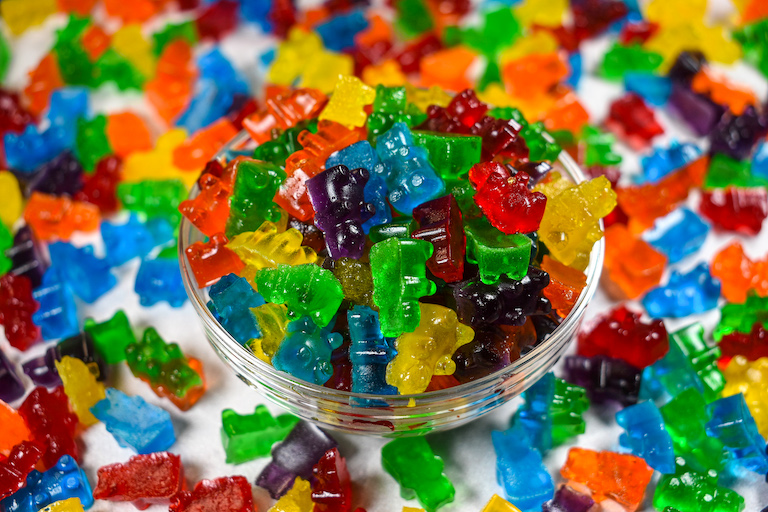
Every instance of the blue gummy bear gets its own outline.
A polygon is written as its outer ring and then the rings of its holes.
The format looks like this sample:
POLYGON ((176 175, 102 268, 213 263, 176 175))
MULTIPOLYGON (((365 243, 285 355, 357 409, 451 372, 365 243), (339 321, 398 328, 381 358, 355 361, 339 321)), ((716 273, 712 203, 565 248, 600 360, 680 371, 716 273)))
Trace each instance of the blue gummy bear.
POLYGON ((256 292, 246 279, 235 274, 227 274, 210 287, 209 294, 210 299, 207 305, 212 314, 238 343, 245 345, 249 340, 261 337, 261 331, 257 321, 250 309, 266 303, 260 294, 256 292))
POLYGON ((72 126, 52 125, 46 130, 41 133, 34 124, 29 124, 21 134, 10 132, 6 133, 3 137, 5 156, 7 166, 19 172, 28 173, 53 159, 66 149, 70 149, 74 140, 75 128, 72 126))
POLYGON ((89 91, 86 87, 68 86, 53 91, 51 95, 48 111, 46 117, 52 124, 67 123, 76 123, 77 119, 82 118, 87 118, 90 116, 89 91))
POLYGON ((582 75, 582 57, 580 52, 576 51, 569 54, 568 58, 569 72, 568 76, 565 81, 572 89, 577 89, 579 83, 582 75))
POLYGON ((649 466, 663 474, 670 474, 675 472, 675 456, 671 437, 665 428, 664 420, 657 406, 651 401, 646 401, 624 408, 616 413, 616 421, 626 432, 620 435, 619 441, 621 446, 630 450, 633 455, 643 458, 649 466))
POLYGON ((340 52, 355 47, 355 36, 359 33, 368 28, 369 24, 362 9, 358 9, 333 16, 313 28, 323 40, 324 45, 329 51, 340 52))
POLYGON ((97 419, 105 424, 107 431, 111 433, 121 447, 131 448, 139 454, 147 454, 167 450, 174 444, 176 439, 170 415, 167 411, 159 407, 148 403, 140 396, 130 396, 114 388, 106 388, 106 397, 95 404, 90 410, 97 419))
POLYGON ((347 316, 351 343, 349 350, 349 359, 352 365, 352 392, 388 395, 397 395, 397 388, 388 384, 386 380, 386 367, 396 354, 394 343, 395 338, 384 337, 380 328, 379 313, 366 306, 356 306, 347 312, 347 316))
POLYGON ((168 302, 173 307, 181 307, 187 299, 187 297, 177 259, 156 258, 152 259, 143 259, 136 278, 134 290, 139 295, 141 306, 148 307, 162 301, 168 302))
POLYGON ((541 455, 531 444, 526 431, 521 425, 516 425, 505 431, 492 431, 492 441, 497 457, 496 469, 497 481, 503 487, 506 498, 523 512, 532 511, 540 511, 543 503, 551 499, 554 494, 554 486, 552 478, 543 463, 541 455))
POLYGON ((330 332, 330 327, 322 329, 315 325, 309 317, 302 318, 288 324, 286 336, 271 361, 275 369, 288 373, 297 378, 318 385, 323 385, 329 380, 333 373, 331 358, 331 352, 342 345, 342 334, 330 332))
POLYGON ((717 438, 725 447, 735 464, 762 475, 768 472, 768 454, 766 454, 766 441, 759 432, 754 419, 744 399, 743 394, 738 394, 719 399, 707 405, 707 412, 711 419, 706 424, 707 435, 717 438))
POLYGON ((362 224, 363 230, 367 235, 372 227, 391 222, 392 218, 391 210, 387 201, 387 186, 383 176, 388 172, 375 150, 368 141, 360 141, 332 154, 326 161, 326 169, 339 165, 344 165, 350 169, 363 168, 369 170, 369 178, 364 189, 364 201, 374 207, 374 215, 362 224))
POLYGON ((683 145, 674 139, 670 144, 668 148, 656 147, 650 155, 641 158, 644 180, 653 183, 658 182, 666 176, 692 162, 700 157, 702 153, 701 149, 697 146, 691 143, 683 143, 683 145))
POLYGON ((552 430, 552 418, 550 414, 550 406, 554 398, 555 386, 555 375, 550 372, 536 382, 521 395, 525 402, 518 409, 512 419, 512 426, 519 424, 528 433, 530 444, 542 454, 546 454, 553 447, 552 430))
POLYGON ((655 221, 654 226, 643 234, 643 239, 665 255, 670 263, 678 262, 687 256, 696 253, 704 243, 710 230, 709 224, 702 220, 701 217, 686 207, 682 207, 655 221))
POLYGON ((156 247, 171 240, 173 235, 173 230, 168 222, 161 218, 151 220, 146 223, 141 222, 137 216, 132 214, 126 223, 116 224, 104 221, 101 225, 101 233, 105 247, 106 261, 112 266, 119 266, 136 257, 145 257, 156 247), (150 222, 157 232, 153 233, 150 229, 150 222))
POLYGON ((670 79, 665 76, 656 75, 652 73, 630 71, 624 74, 624 85, 627 92, 633 92, 639 95, 650 104, 656 106, 661 107, 666 104, 672 91, 672 83, 670 79))
POLYGON ((0 509, 4 512, 35 512, 55 502, 72 498, 78 498, 84 509, 89 509, 93 504, 92 489, 84 472, 70 455, 63 455, 55 466, 42 473, 33 469, 26 478, 26 485, 22 489, 0 501, 0 509))
POLYGON ((415 145, 410 130, 404 122, 396 122, 390 130, 377 137, 376 142, 376 151, 384 165, 380 170, 389 190, 388 195, 389 202, 399 211, 409 215, 415 207, 432 199, 442 196, 445 191, 445 185, 443 181, 436 173, 429 160, 425 149, 415 145))
POLYGON ((272 26, 269 15, 272 5, 272 0, 240 0, 241 17, 248 22, 257 24, 263 32, 268 33, 272 31, 272 26))
POLYGON ((642 300, 643 305, 650 316, 655 318, 664 317, 681 318, 711 310, 717 307, 721 289, 720 281, 711 275, 706 263, 701 263, 685 275, 677 271, 672 272, 666 285, 657 287, 649 291, 642 300))
POLYGON ((109 291, 117 284, 117 280, 110 270, 110 266, 106 260, 97 258, 93 253, 93 246, 87 246, 78 248, 68 243, 57 242, 49 245, 51 264, 58 269, 60 276, 78 297, 88 303, 92 303, 109 291))
POLYGON ((43 276, 41 285, 33 291, 33 297, 39 304, 39 308, 33 315, 33 322, 40 327, 42 336, 45 340, 65 338, 78 334, 79 328, 76 305, 73 292, 63 280, 56 268, 50 266, 43 276))
POLYGON ((756 150, 751 163, 751 173, 756 177, 768 180, 768 142, 762 142, 756 150))

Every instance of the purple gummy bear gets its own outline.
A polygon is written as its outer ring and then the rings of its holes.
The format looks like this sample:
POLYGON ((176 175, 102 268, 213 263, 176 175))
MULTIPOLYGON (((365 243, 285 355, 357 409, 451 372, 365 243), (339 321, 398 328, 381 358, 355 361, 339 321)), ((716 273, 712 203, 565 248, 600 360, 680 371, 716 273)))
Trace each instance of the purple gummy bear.
POLYGON ((48 267, 46 260, 44 259, 40 244, 36 240, 31 230, 28 226, 24 225, 15 234, 12 247, 5 252, 6 256, 12 260, 12 268, 10 272, 15 275, 23 275, 30 279, 33 288, 38 288, 42 282, 42 277, 48 267))
POLYGON ((691 51, 682 51, 677 57, 674 63, 671 67, 668 73, 668 77, 672 82, 686 87, 690 87, 694 77, 708 63, 703 53, 697 50, 691 51))
POLYGON ((374 214, 373 206, 364 202, 364 188, 369 178, 369 172, 363 168, 351 170, 341 164, 322 172, 307 181, 307 188, 315 213, 315 225, 324 232, 329 255, 335 259, 342 257, 358 259, 362 256, 365 245, 365 234, 361 225, 374 214))
POLYGON ((567 381, 582 387, 586 388, 590 400, 594 403, 617 402, 625 406, 637 404, 640 392, 642 371, 639 369, 620 359, 616 359, 604 356, 587 357, 579 355, 572 355, 565 358, 564 370, 567 381))
POLYGON ((509 164, 505 164, 510 171, 510 177, 518 173, 516 172, 524 172, 529 176, 528 187, 529 189, 533 189, 539 182, 545 178, 552 169, 552 167, 548 162, 542 161, 530 161, 516 164, 516 167, 513 167, 509 164))
POLYGON ((278 499, 286 493, 292 486, 296 477, 300 477, 306 480, 311 480, 313 473, 313 466, 318 462, 325 452, 337 446, 337 442, 320 428, 304 421, 300 421, 282 442, 272 450, 272 461, 265 467, 257 478, 256 485, 267 490, 273 499, 278 499))
POLYGON ((519 281, 503 278, 498 283, 491 285, 483 283, 478 277, 459 283, 454 289, 454 297, 456 301, 456 310, 460 321, 473 327, 484 324, 494 324, 522 326, 528 316, 539 313, 546 314, 551 311, 551 303, 540 293, 550 282, 549 276, 545 271, 529 265, 528 274, 519 281))
POLYGON ((514 337, 509 335, 496 325, 484 325, 478 327, 471 342, 461 347, 453 354, 452 358, 456 365, 454 376, 459 382, 464 383, 477 379, 506 367, 514 360, 518 358, 522 347, 518 346, 514 337))
POLYGON ((542 512, 586 512, 596 503, 591 497, 577 492, 565 484, 557 490, 553 499, 543 504, 542 508, 542 512))
POLYGON ((2 350, 0 350, 0 400, 9 403, 14 401, 24 395, 24 386, 13 365, 2 350))
POLYGON ((715 103, 707 97, 701 94, 695 93, 685 86, 677 83, 673 83, 672 92, 669 98, 668 103, 670 110, 683 120, 689 127, 693 131, 700 136, 704 136, 710 133, 723 115, 725 111, 724 107, 715 103))
POLYGON ((95 364, 99 371, 98 380, 103 381, 108 375, 109 368, 102 357, 96 350, 91 336, 86 332, 67 338, 48 348, 44 355, 25 362, 22 366, 24 372, 37 385, 48 387, 54 387, 62 384, 55 366, 55 361, 61 361, 64 356, 77 358, 89 365, 95 364))
POLYGON ((54 159, 40 166, 31 174, 23 174, 25 185, 25 196, 29 196, 34 192, 56 195, 68 195, 72 196, 82 188, 82 179, 83 169, 78 159, 69 151, 64 151, 54 159))
POLYGON ((742 160, 748 158, 757 142, 764 137, 768 130, 768 119, 753 106, 749 105, 741 115, 736 116, 729 111, 723 115, 710 134, 710 152, 715 153, 721 153, 727 155, 736 160, 742 160))

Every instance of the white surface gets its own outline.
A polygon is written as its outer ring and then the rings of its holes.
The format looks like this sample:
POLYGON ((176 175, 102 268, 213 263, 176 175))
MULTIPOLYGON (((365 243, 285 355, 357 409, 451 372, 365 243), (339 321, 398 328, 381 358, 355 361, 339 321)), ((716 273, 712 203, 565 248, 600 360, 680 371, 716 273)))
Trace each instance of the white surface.
MULTIPOLYGON (((110 384, 128 393, 141 395, 150 402, 165 408, 171 413, 178 439, 171 451, 182 456, 188 482, 226 475, 244 475, 252 482, 269 459, 261 459, 237 466, 227 465, 219 437, 221 409, 231 408, 241 413, 251 412, 263 399, 235 377, 218 359, 208 344, 190 304, 177 310, 161 304, 151 308, 141 308, 132 287, 139 262, 134 261, 115 270, 120 284, 92 305, 79 304, 81 319, 90 316, 99 321, 107 319, 120 307, 126 311, 137 333, 153 325, 167 341, 177 341, 186 353, 203 361, 209 388, 199 403, 184 414, 167 401, 158 399, 147 385, 132 376, 124 363, 116 367, 110 384)), ((443 511, 480 511, 492 494, 502 492, 495 479, 495 458, 489 432, 504 429, 518 404, 514 402, 471 424, 447 433, 430 436, 430 444, 446 463, 445 472, 456 487, 456 500, 443 511)), ((385 440, 345 435, 336 435, 353 479, 354 505, 364 507, 370 512, 399 511, 403 505, 418 507, 417 501, 404 501, 399 496, 399 486, 380 467, 380 449, 385 440)), ((547 455, 545 462, 557 481, 569 447, 577 445, 594 449, 618 449, 619 429, 612 418, 615 411, 591 408, 586 414, 587 432, 547 455)), ((609 84, 589 76, 609 43, 604 39, 584 45, 584 73, 579 92, 595 123, 604 118, 609 102, 623 94, 621 84, 609 84)), ((34 67, 53 42, 52 31, 65 23, 62 16, 48 21, 45 26, 28 32, 14 43, 14 58, 6 86, 19 89, 25 85, 27 71, 34 67)), ((91 482, 95 486, 97 469, 103 465, 127 460, 133 453, 127 449, 120 448, 101 423, 82 433, 83 465, 91 482)), ((225 52, 255 86, 260 81, 254 64, 258 54, 269 43, 257 30, 245 28, 227 38, 222 45, 225 52)), ((92 104, 96 112, 132 109, 151 117, 150 110, 138 94, 120 94, 107 88, 94 93, 92 104)), ((762 475, 752 475, 734 488, 747 499, 746 512, 756 512, 768 504, 768 489, 762 475)), ((700 261, 709 259, 735 236, 710 233, 700 254, 672 267, 687 270, 700 261)), ((754 88, 760 98, 766 98, 768 83, 752 69, 742 65, 728 70, 731 77, 754 88)), ((694 140, 687 131, 660 112, 659 116, 668 133, 658 143, 673 137, 683 140, 694 140)), ((768 247, 768 228, 758 237, 744 241, 749 255, 763 257, 768 247)), ((718 314, 714 312, 696 318, 666 322, 669 331, 701 319, 709 330, 717 322, 718 314)), ((599 290, 587 313, 587 321, 614 304, 599 290)), ((45 351, 42 345, 22 355, 1 339, 0 345, 17 364, 45 351)), ((91 511, 135 511, 130 505, 98 501, 91 511)), ((639 168, 638 158, 625 148, 619 148, 625 157, 623 169, 631 173, 639 168)), ((264 490, 254 487, 254 496, 259 510, 266 510, 272 502, 264 490)), ((97 237, 75 238, 75 244, 98 242, 97 237)), ((649 510, 653 485, 648 488, 645 510, 649 510)), ((274 414, 281 413, 275 406, 267 404, 274 414)), ((699 199, 696 195, 690 202, 694 207, 699 199)))

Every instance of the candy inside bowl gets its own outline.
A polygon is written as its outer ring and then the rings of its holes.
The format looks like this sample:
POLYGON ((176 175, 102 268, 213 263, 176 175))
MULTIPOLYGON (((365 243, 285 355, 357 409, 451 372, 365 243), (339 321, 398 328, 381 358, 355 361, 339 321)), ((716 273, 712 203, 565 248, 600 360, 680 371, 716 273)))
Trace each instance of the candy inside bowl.
MULTIPOLYGON (((600 239, 581 254, 584 286, 573 294, 562 317, 546 309, 547 313, 528 318, 502 308, 504 296, 490 297, 507 325, 483 327, 481 297, 487 297, 488 286, 521 294, 529 282, 548 273, 533 265, 532 236, 501 234, 478 212, 477 218, 467 217, 467 244, 474 244, 473 257, 451 284, 434 276, 441 270, 427 262, 434 252, 428 242, 419 239, 429 221, 400 216, 373 227, 363 237, 366 246, 355 249, 372 278, 338 269, 355 263, 355 258, 330 258, 332 241, 311 251, 299 246, 313 222, 289 220, 278 207, 274 218, 237 232, 226 246, 240 251, 245 232, 251 241, 283 235, 293 239, 293 245, 283 239, 281 247, 291 246, 293 267, 276 266, 274 257, 262 255, 257 269, 250 263, 236 265, 240 275, 259 290, 259 295, 233 275, 210 287, 194 271, 192 260, 205 258, 206 247, 213 248, 220 239, 206 243, 206 236, 186 214, 179 232, 179 256, 185 286, 215 351, 239 378, 293 414, 324 427, 354 433, 382 435, 410 435, 457 427, 488 412, 520 394, 552 368, 572 340, 599 281, 605 243, 600 239), (230 286, 242 287, 243 304, 258 296, 253 315, 258 310, 265 329, 274 334, 274 308, 287 304, 292 316, 281 341, 248 340, 221 325, 222 312, 208 306, 211 296, 230 286), (498 257, 497 249, 509 247, 486 236, 490 229, 503 241, 514 236, 527 251, 521 273, 505 267, 501 276, 481 259, 498 257), (493 362, 494 352, 480 346, 476 333, 491 331, 500 332, 515 354, 502 365, 493 362), (389 389, 389 394, 350 391, 351 372, 378 372, 370 377, 389 389), (402 305, 398 290, 415 290, 412 304, 402 305), (368 295, 359 295, 366 279, 372 279, 368 295), (304 293, 304 302, 297 304, 290 296, 304 293), (413 368, 427 366, 427 380, 413 368), (296 333, 323 345, 295 339, 296 333), (467 371, 474 358, 486 360, 467 371), (460 304, 469 300, 475 316, 460 304), (262 306, 273 309, 270 315, 263 315, 262 306), (421 317, 411 318, 415 306, 421 317), (317 356, 317 364, 303 364, 317 356), (373 320, 376 329, 365 330, 373 320), (421 268, 421 278, 412 268, 421 268), (488 254, 479 254, 481 245, 488 254)), ((216 155, 223 181, 253 165, 288 183, 279 166, 249 161, 258 145, 245 130, 216 155)), ((559 193, 587 179, 568 153, 562 152, 551 167, 564 178, 544 186, 559 193)), ((315 139, 310 129, 298 140, 308 149, 330 124, 324 123, 315 139)), ((314 205, 326 189, 315 185, 307 185, 314 205)), ((200 182, 190 191, 190 201, 201 195, 200 182)), ((560 263, 545 255, 552 273, 560 263)), ((346 180, 355 172, 346 167, 340 171, 346 180)), ((318 214, 314 222, 330 233, 318 214)), ((431 203, 453 191, 443 189, 431 203)), ((389 204, 401 200, 389 193, 389 204)), ((320 168, 310 175, 327 175, 320 168)), ((232 198, 233 210, 242 204, 232 198)), ((400 133, 396 140, 411 140, 400 133)), ((210 183, 202 182, 208 195, 210 183)), ((414 218, 421 206, 417 200, 414 218)))

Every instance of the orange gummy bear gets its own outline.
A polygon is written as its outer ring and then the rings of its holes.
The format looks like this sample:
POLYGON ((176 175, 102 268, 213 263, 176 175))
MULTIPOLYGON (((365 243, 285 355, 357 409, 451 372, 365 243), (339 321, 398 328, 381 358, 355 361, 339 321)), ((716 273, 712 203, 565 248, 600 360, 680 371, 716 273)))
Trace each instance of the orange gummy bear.
POLYGON ((111 42, 111 36, 104 31, 100 26, 94 24, 86 29, 81 38, 81 43, 84 49, 92 61, 96 61, 107 49, 111 42))
POLYGON ((635 299, 660 283, 667 260, 666 256, 659 252, 648 243, 632 234, 625 225, 616 223, 608 227, 605 232, 605 239, 606 247, 604 265, 605 273, 603 274, 604 284, 609 294, 616 299, 635 299))
POLYGON ((174 405, 182 411, 187 411, 200 399, 207 389, 207 385, 202 364, 198 359, 192 358, 187 360, 189 367, 199 374, 202 380, 202 384, 188 389, 182 398, 178 396, 173 392, 161 384, 153 385, 146 377, 142 376, 141 379, 148 383, 156 395, 160 397, 169 399, 174 405))
POLYGON ((634 512, 642 502, 645 491, 653 475, 653 471, 642 458, 627 454, 623 454, 607 451, 599 452, 581 448, 571 448, 566 463, 561 469, 561 474, 565 479, 577 484, 582 484, 591 490, 593 500, 600 502, 610 498, 630 512, 634 512))
POLYGON ((245 265, 234 251, 226 247, 229 239, 222 233, 216 233, 206 242, 198 241, 189 246, 185 252, 199 288, 203 288, 211 285, 218 281, 222 276, 232 273, 239 274, 245 265))
POLYGON ((743 87, 728 80, 725 76, 713 74, 705 69, 701 69, 693 78, 691 85, 693 91, 701 94, 708 95, 715 103, 725 105, 736 115, 741 115, 749 104, 753 106, 758 104, 757 97, 751 89, 743 87))
POLYGON ((122 157, 126 157, 134 152, 141 151, 148 151, 152 149, 153 145, 150 132, 146 124, 143 119, 134 113, 130 112, 123 112, 108 115, 106 130, 106 134, 114 153, 122 157))
POLYGON ((199 178, 198 183, 201 191, 195 198, 182 201, 179 207, 180 212, 187 218, 206 236, 212 236, 217 233, 225 230, 226 223, 230 210, 229 198, 231 193, 231 185, 227 184, 212 174, 206 173, 199 178))
POLYGON ((420 60, 421 86, 425 88, 436 86, 447 90, 460 91, 472 87, 473 83, 468 76, 468 69, 476 59, 476 54, 464 46, 458 46, 438 51, 425 56, 420 60))
POLYGON ((0 401, 0 424, 2 427, 0 430, 0 454, 7 456, 12 448, 23 441, 30 440, 30 432, 24 420, 17 411, 3 401, 0 401))
POLYGON ((543 291, 544 296, 550 301, 552 308, 556 310, 560 316, 565 317, 572 309, 579 297, 581 292, 586 285, 586 275, 581 271, 563 264, 553 259, 548 255, 544 255, 541 265, 541 269, 548 273, 550 278, 550 283, 543 291))
POLYGON ((27 203, 24 212, 24 218, 39 240, 48 241, 56 239, 68 240, 75 231, 93 231, 99 228, 100 216, 98 206, 85 202, 73 201, 67 197, 58 197, 38 192, 34 192, 27 203))
POLYGON ((734 241, 718 253, 713 259, 711 269, 712 276, 718 278, 722 285, 721 292, 728 301, 734 303, 745 303, 749 290, 754 290, 760 298, 768 296, 768 258, 760 261, 753 261, 745 253, 742 245, 739 241, 734 241))
POLYGON ((506 63, 501 70, 502 79, 509 94, 517 97, 528 98, 536 96, 549 90, 564 79, 568 75, 569 70, 562 54, 558 52, 550 52, 542 54, 530 54, 506 63))
POLYGON ((358 47, 372 47, 378 44, 385 42, 391 43, 392 37, 392 32, 391 25, 379 15, 374 15, 370 18, 368 27, 364 30, 355 35, 355 45, 358 47))
POLYGON ((190 44, 182 39, 177 39, 166 46, 157 62, 155 78, 147 83, 145 88, 147 100, 156 110, 162 119, 170 123, 182 112, 187 105, 191 96, 196 75, 190 44))
POLYGON ((255 141, 261 144, 272 139, 272 130, 277 128, 283 130, 296 126, 299 122, 316 117, 326 104, 327 98, 320 90, 308 88, 299 88, 285 95, 269 96, 265 99, 265 104, 264 108, 248 117, 243 122, 243 126, 255 141))
POLYGON ((128 2, 124 0, 104 0, 104 5, 107 12, 110 16, 118 18, 122 20, 124 24, 135 23, 143 23, 153 17, 158 11, 156 4, 151 0, 132 0, 128 2))
POLYGON ((29 82, 23 91, 28 103, 28 110, 35 115, 39 115, 48 107, 51 95, 54 90, 64 86, 64 84, 60 74, 58 62, 54 54, 49 53, 38 63, 37 67, 28 73, 29 78, 29 82))
POLYGON ((619 206, 630 218, 629 226, 632 233, 638 234, 651 227, 656 219, 665 215, 673 210, 678 204, 686 199, 691 190, 702 186, 708 168, 709 158, 703 157, 668 175, 658 182, 617 188, 616 192, 619 206))
POLYGON ((542 120, 548 131, 568 130, 573 133, 579 133, 582 129, 589 121, 589 114, 579 100, 578 96, 572 91, 564 91, 563 93, 556 96, 553 103, 548 109, 545 115, 541 116, 538 120, 542 120))
POLYGON ((208 161, 213 158, 217 151, 228 142, 237 134, 237 130, 228 119, 222 118, 209 126, 199 130, 183 143, 173 150, 173 162, 175 166, 183 170, 193 171, 203 168, 208 161))

